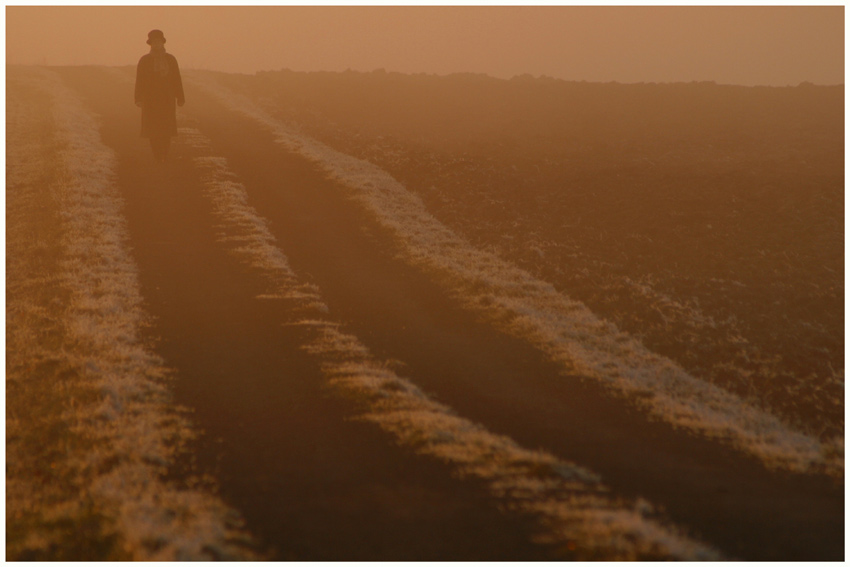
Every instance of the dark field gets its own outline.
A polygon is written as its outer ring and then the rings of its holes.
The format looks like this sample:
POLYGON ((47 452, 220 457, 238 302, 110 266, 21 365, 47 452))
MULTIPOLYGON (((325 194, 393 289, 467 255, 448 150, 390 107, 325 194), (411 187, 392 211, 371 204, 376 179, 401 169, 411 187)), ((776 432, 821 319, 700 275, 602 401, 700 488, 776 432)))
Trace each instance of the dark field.
POLYGON ((432 76, 385 73, 300 73, 281 71, 248 76, 221 75, 221 82, 262 102, 266 110, 337 149, 375 163, 420 196, 434 216, 478 246, 493 250, 542 278, 690 371, 773 411, 825 441, 843 436, 844 347, 843 334, 844 88, 804 84, 791 88, 723 86, 712 83, 650 84, 591 84, 525 76, 506 81, 475 75, 432 76))

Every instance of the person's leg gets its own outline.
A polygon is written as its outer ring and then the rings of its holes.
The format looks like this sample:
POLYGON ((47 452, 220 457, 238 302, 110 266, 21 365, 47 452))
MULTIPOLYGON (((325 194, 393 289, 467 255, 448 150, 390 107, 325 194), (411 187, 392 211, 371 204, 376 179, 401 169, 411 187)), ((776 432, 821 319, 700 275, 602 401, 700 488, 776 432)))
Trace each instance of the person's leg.
POLYGON ((170 144, 170 138, 167 136, 156 135, 158 136, 151 136, 150 141, 151 148, 155 159, 158 161, 164 161, 167 157, 168 151, 170 144))
POLYGON ((165 161, 167 160, 170 148, 171 137, 167 135, 161 139, 161 161, 165 161))
POLYGON ((153 155, 156 160, 159 160, 159 150, 157 140, 157 138, 153 136, 152 135, 149 139, 150 145, 153 155))

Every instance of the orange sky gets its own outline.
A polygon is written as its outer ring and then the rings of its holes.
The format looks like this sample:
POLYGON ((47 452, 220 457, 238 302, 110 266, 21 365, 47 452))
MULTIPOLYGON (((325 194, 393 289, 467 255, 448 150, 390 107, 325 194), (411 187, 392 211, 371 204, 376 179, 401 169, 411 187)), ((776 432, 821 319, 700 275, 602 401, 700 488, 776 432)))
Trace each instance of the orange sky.
POLYGON ((165 31, 168 50, 175 54, 183 67, 251 73, 269 69, 370 71, 381 67, 389 71, 437 73, 477 72, 505 78, 524 73, 574 80, 631 82, 712 80, 732 84, 795 85, 804 80, 822 84, 844 83, 844 7, 817 7, 316 7, 263 6, 259 7, 100 7, 28 7, 6 7, 7 63, 134 65, 146 49, 146 32, 155 27, 165 31))

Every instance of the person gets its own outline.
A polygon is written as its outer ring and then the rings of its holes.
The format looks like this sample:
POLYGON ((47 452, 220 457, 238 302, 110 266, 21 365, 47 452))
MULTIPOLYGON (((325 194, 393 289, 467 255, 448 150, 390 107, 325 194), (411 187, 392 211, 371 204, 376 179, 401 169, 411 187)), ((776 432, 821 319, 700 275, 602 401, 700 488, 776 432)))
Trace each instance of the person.
POLYGON ((149 32, 147 42, 151 47, 150 52, 141 57, 137 66, 135 89, 135 104, 141 108, 141 137, 148 138, 156 161, 166 161, 172 137, 177 135, 176 114, 175 104, 182 107, 185 101, 181 77, 176 57, 165 51, 166 40, 162 31, 156 29, 149 32))

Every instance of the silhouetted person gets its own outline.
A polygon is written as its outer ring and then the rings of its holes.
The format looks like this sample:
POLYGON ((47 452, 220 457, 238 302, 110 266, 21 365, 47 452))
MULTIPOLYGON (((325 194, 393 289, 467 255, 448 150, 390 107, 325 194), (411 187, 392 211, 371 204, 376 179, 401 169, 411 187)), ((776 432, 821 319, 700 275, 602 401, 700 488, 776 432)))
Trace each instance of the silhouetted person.
POLYGON ((138 61, 135 88, 135 104, 142 108, 141 137, 149 138, 155 159, 162 161, 166 160, 172 136, 177 136, 176 115, 176 105, 183 106, 185 101, 182 82, 177 61, 173 55, 166 53, 164 45, 166 41, 163 32, 159 30, 153 30, 148 33, 147 43, 151 46, 151 51, 138 61))

